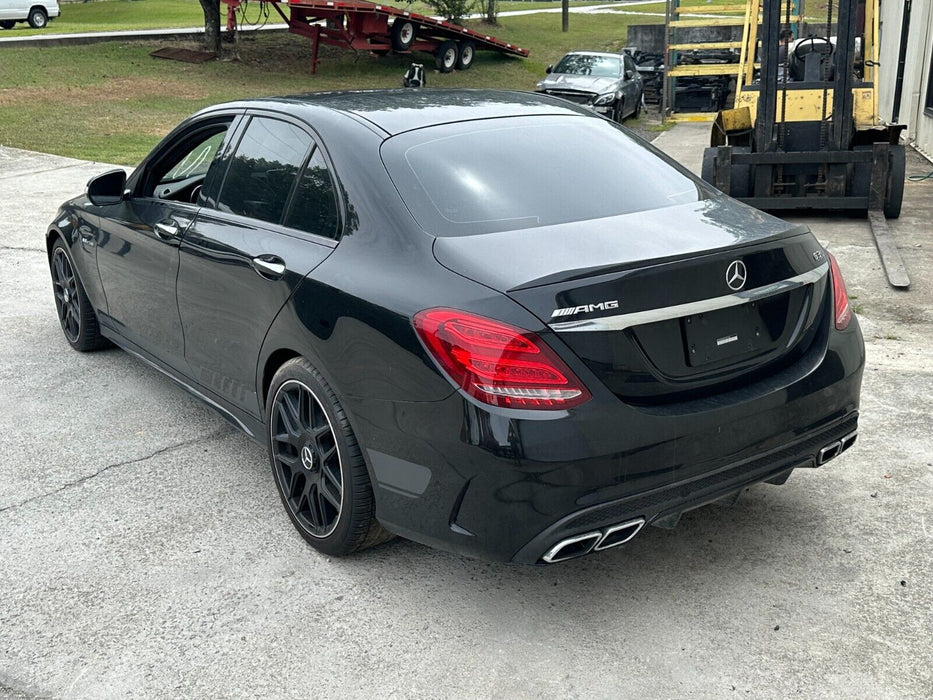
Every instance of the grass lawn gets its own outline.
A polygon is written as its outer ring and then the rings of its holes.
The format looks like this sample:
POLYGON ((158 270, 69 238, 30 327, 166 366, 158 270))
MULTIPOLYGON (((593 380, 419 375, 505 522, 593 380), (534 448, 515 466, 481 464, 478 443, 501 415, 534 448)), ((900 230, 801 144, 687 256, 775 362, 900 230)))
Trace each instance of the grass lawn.
MULTIPOLYGON (((324 47, 316 76, 309 75, 310 41, 281 31, 243 36, 227 58, 198 65, 151 58, 148 53, 166 43, 109 43, 71 47, 29 47, 0 49, 0 144, 80 158, 131 165, 137 163, 165 133, 184 117, 202 107, 225 100, 264 95, 333 90, 400 87, 404 70, 413 59, 434 67, 432 57, 426 54, 381 57, 324 47)), ((444 74, 428 71, 429 88, 467 87, 530 90, 544 75, 544 68, 572 49, 616 50, 625 45, 628 23, 653 23, 661 19, 608 14, 571 16, 569 33, 561 33, 559 13, 504 18, 494 32, 498 37, 531 50, 528 60, 479 51, 471 70, 444 74)), ((124 4, 143 5, 148 0, 124 4)))

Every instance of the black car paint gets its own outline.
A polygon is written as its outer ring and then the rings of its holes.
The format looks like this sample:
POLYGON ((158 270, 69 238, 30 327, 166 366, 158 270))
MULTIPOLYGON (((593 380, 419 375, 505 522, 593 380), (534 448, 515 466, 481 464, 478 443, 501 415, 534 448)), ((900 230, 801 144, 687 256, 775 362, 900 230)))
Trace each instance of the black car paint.
MULTIPOLYGON (((695 271, 698 259, 730 260, 757 246, 773 246, 788 238, 802 238, 815 250, 821 249, 811 234, 728 200, 697 181, 698 203, 675 218, 676 234, 664 225, 664 210, 636 215, 576 242, 559 259, 526 253, 534 247, 522 232, 437 240, 419 230, 380 163, 379 148, 388 135, 435 123, 521 114, 591 114, 562 101, 524 94, 410 91, 243 102, 208 110, 183 123, 156 148, 155 155, 194 121, 224 114, 237 121, 245 112, 285 114, 302 122, 324 150, 337 182, 343 220, 340 242, 264 224, 263 244, 243 234, 254 222, 174 203, 138 203, 132 198, 100 208, 81 196, 66 203, 48 231, 49 248, 57 235, 64 239, 107 337, 169 374, 258 440, 262 440, 265 393, 274 370, 288 357, 304 355, 337 391, 363 448, 376 496, 378 519, 390 530, 430 545, 485 558, 535 563, 557 537, 638 514, 651 521, 804 465, 813 466, 813 435, 828 436, 855 420, 864 354, 856 320, 842 332, 833 329, 831 291, 824 286, 811 344, 793 364, 720 391, 651 405, 621 402, 546 323, 551 310, 578 298, 581 279, 621 279, 657 265, 695 271), (592 391, 593 399, 573 410, 551 412, 494 408, 461 394, 438 370, 413 331, 411 317, 433 305, 462 308, 533 331, 548 343, 592 391), (637 230, 644 223, 656 236, 640 236, 636 252, 607 259, 605 243, 623 224, 637 230), (249 263, 258 254, 274 254, 289 262, 284 278, 262 279, 249 263), (166 208, 184 224, 178 240, 164 240, 151 230, 166 208), (718 474, 733 475, 713 488, 695 490, 688 484, 718 474), (560 524, 594 508, 609 509, 587 524, 560 524), (136 328, 115 320, 109 310, 127 308, 136 328), (624 505, 647 494, 658 497, 635 512, 624 505), (171 305, 172 276, 177 272, 178 305, 171 305), (494 270, 488 260, 508 259, 509 265, 494 270), (743 463, 765 464, 735 476, 743 463)), ((565 241, 575 225, 535 230, 536 244, 565 241)), ((148 164, 147 158, 126 183, 132 193, 148 164)), ((624 293, 625 304, 637 298, 638 284, 624 293)), ((795 270, 814 263, 795 258, 795 270)))

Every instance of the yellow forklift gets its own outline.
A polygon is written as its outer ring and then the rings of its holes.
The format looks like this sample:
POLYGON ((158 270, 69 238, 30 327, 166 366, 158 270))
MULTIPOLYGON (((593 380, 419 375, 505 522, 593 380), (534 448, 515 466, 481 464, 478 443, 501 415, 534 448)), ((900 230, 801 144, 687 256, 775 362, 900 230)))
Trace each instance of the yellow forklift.
POLYGON ((710 146, 704 153, 702 175, 705 180, 735 198, 764 210, 792 210, 803 209, 868 211, 874 227, 900 214, 906 165, 904 147, 898 143, 903 126, 883 124, 879 118, 876 84, 878 76, 878 0, 812 0, 812 16, 808 16, 801 0, 747 0, 738 78, 733 108, 720 111, 715 119, 710 146))

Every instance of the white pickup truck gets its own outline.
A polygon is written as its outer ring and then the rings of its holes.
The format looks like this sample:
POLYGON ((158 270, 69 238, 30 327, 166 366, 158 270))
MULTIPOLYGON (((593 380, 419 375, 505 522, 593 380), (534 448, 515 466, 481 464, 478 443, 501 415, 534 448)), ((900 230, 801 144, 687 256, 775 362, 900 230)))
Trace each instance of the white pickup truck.
POLYGON ((39 29, 46 27, 50 19, 60 16, 61 12, 57 0, 0 0, 0 26, 4 29, 12 29, 17 22, 28 22, 32 28, 39 29))

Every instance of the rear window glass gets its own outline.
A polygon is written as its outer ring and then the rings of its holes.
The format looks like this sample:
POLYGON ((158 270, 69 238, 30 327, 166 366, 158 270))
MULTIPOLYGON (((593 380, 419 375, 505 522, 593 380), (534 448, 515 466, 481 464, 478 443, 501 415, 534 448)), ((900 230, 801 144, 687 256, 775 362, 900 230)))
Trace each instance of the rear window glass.
POLYGON ((493 120, 427 128, 396 136, 385 143, 382 154, 391 178, 420 226, 435 236, 457 236, 536 227, 621 215, 697 201, 701 194, 693 180, 661 159, 607 120, 584 117, 531 117, 493 120))

